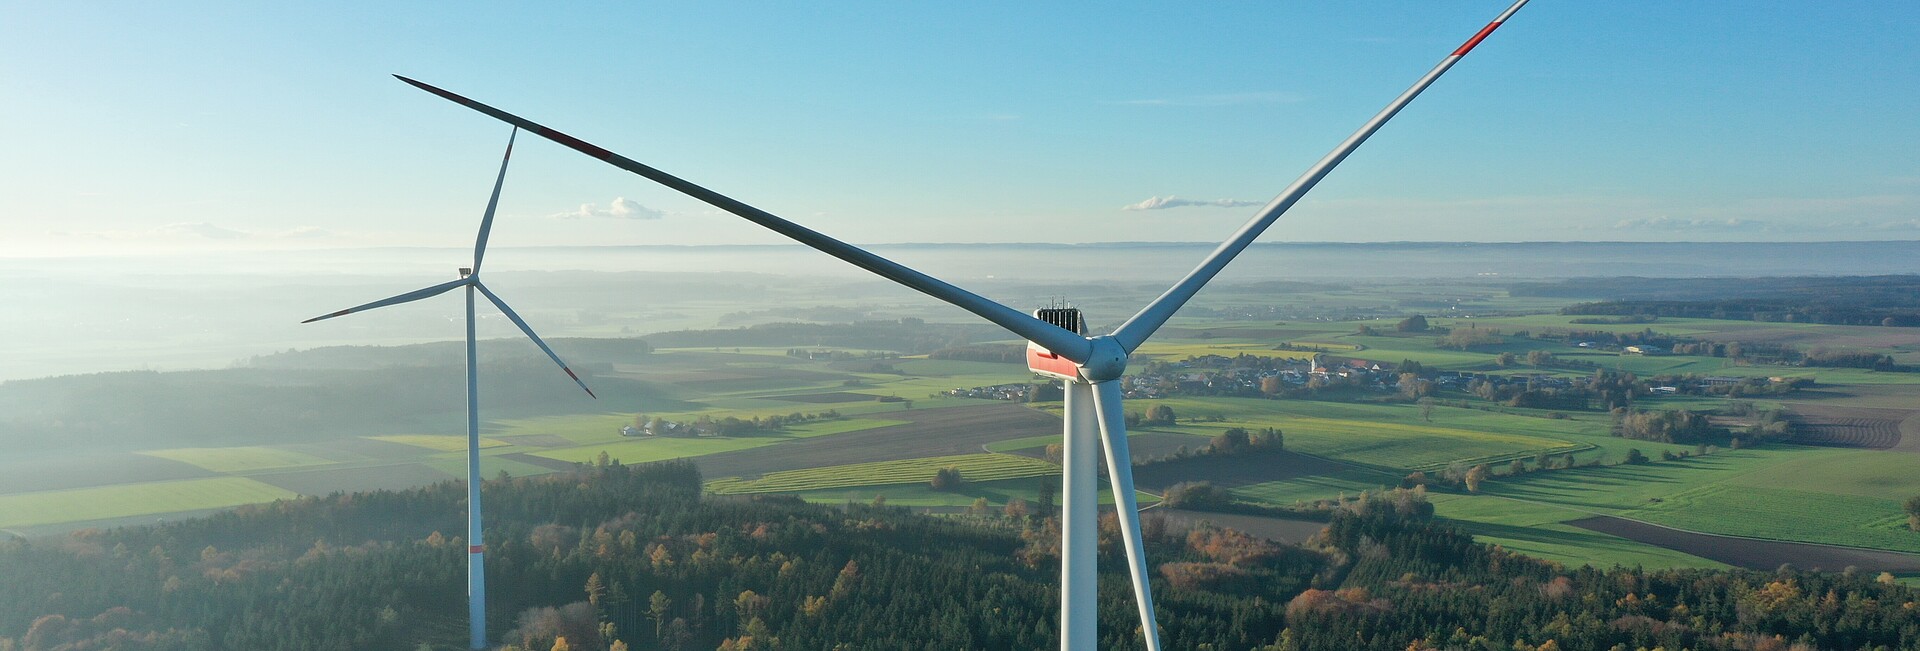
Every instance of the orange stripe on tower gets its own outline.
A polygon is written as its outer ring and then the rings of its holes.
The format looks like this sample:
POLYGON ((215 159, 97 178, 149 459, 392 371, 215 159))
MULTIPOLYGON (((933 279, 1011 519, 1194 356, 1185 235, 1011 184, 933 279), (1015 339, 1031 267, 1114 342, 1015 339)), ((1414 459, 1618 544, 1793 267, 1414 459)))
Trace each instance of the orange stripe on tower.
POLYGON ((1503 23, 1496 21, 1490 23, 1454 52, 1451 56, 1462 56, 1466 54, 1475 47, 1503 23))
POLYGON ((469 554, 480 554, 484 552, 485 546, 483 545, 474 545, 469 548, 469 554))

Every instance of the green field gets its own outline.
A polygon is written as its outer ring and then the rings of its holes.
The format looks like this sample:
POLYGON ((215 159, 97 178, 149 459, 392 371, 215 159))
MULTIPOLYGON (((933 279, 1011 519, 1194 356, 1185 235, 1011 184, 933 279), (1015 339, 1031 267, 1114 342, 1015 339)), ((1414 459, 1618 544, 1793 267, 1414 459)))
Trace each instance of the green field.
POLYGON ((1915 460, 1900 452, 1774 446, 1761 449, 1723 451, 1712 456, 1631 466, 1608 466, 1535 473, 1488 482, 1482 489, 1489 495, 1564 508, 1578 513, 1617 515, 1700 532, 1920 552, 1920 537, 1906 530, 1900 500, 1920 490, 1920 481, 1892 475, 1915 460), (1864 472, 1848 474, 1855 467, 1864 472))
POLYGON ((1505 499, 1496 496, 1439 494, 1431 497, 1438 516, 1451 520, 1473 534, 1480 542, 1499 545, 1510 550, 1575 567, 1590 564, 1597 566, 1688 567, 1717 568, 1726 566, 1717 562, 1674 551, 1568 525, 1562 522, 1589 517, 1592 513, 1549 505, 1505 499))
POLYGON ((556 450, 533 452, 534 456, 572 462, 593 463, 603 450, 612 458, 630 464, 660 461, 759 447, 778 442, 776 438, 740 437, 701 437, 697 438, 662 438, 630 439, 617 442, 556 450))
POLYGON ((1531 455, 1539 451, 1560 452, 1594 449, 1591 443, 1573 440, 1563 432, 1569 429, 1592 430, 1595 425, 1472 410, 1437 409, 1432 423, 1422 420, 1417 406, 1402 404, 1362 404, 1299 400, 1198 397, 1135 401, 1130 407, 1142 411, 1153 405, 1170 405, 1181 420, 1178 425, 1146 427, 1142 430, 1213 436, 1230 427, 1277 428, 1284 432, 1288 449, 1365 465, 1394 469, 1437 469, 1452 463, 1476 463, 1531 455), (1187 422, 1196 417, 1203 422, 1187 422))
POLYGON ((129 484, 0 496, 0 528, 21 527, 55 523, 76 522, 203 509, 228 507, 299 497, 296 493, 242 477, 212 478, 129 484))
POLYGON ((948 467, 958 468, 967 481, 990 481, 1059 474, 1059 468, 1055 465, 1027 457, 999 454, 963 455, 865 463, 769 473, 757 479, 724 478, 707 481, 707 491, 722 494, 813 491, 854 487, 929 482, 937 470, 948 467))
MULTIPOLYGON (((464 451, 467 447, 467 440, 466 436, 450 435, 404 434, 365 437, 370 439, 413 446, 438 451, 447 452, 464 451)), ((511 444, 502 441, 482 437, 479 444, 482 449, 507 446, 511 444)))
MULTIPOLYGON (((954 508, 971 506, 977 499, 985 498, 993 509, 1000 509, 1013 499, 1025 500, 1030 505, 1038 502, 1040 482, 1052 484, 1057 497, 1060 475, 1054 474, 1034 477, 982 482, 969 481, 956 489, 947 491, 934 491, 926 481, 896 484, 798 491, 791 493, 810 502, 830 504, 848 503, 871 503, 876 496, 885 498, 888 505, 921 508, 954 508)), ((1137 503, 1143 506, 1157 503, 1160 498, 1149 493, 1136 492, 1137 503)), ((1113 504, 1112 494, 1103 483, 1097 501, 1104 506, 1113 504)))
POLYGON ((182 462, 220 473, 233 473, 257 470, 306 466, 325 465, 334 462, 315 456, 290 450, 260 446, 217 448, 180 448, 146 451, 140 454, 182 462))

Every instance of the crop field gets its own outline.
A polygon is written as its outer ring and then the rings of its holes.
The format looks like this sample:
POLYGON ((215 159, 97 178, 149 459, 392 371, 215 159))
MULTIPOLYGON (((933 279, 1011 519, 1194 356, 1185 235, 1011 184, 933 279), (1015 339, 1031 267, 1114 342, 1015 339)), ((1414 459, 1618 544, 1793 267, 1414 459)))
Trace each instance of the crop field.
MULTIPOLYGON (((467 444, 466 436, 451 435, 402 434, 365 437, 374 440, 413 446, 443 452, 465 451, 467 444)), ((482 437, 479 444, 481 448, 507 447, 509 443, 489 438, 482 437)))
POLYGON ((1595 516, 1592 512, 1574 508, 1514 500, 1488 495, 1434 494, 1430 497, 1438 515, 1474 534, 1477 540, 1528 555, 1562 563, 1572 567, 1590 564, 1601 567, 1616 565, 1654 567, 1710 568, 1725 567, 1723 563, 1669 548, 1571 525, 1566 522, 1595 516))
POLYGON ((1059 468, 1055 465, 1021 456, 983 453, 978 454, 910 459, 834 466, 768 473, 756 479, 725 478, 707 481, 707 491, 722 494, 789 492, 908 483, 931 480, 938 469, 954 466, 968 480, 990 481, 1059 474, 1059 468))
POLYGON ((116 485, 0 496, 0 528, 23 527, 51 523, 80 522, 149 514, 236 506, 297 497, 298 493, 250 479, 238 477, 211 478, 116 485))
POLYGON ((1812 445, 1884 449, 1898 446, 1902 439, 1900 422, 1915 412, 1895 410, 1798 406, 1790 413, 1795 426, 1794 442, 1812 445))
POLYGON ((1010 403, 978 400, 967 406, 899 412, 901 419, 912 419, 908 424, 887 426, 835 435, 789 440, 773 446, 712 454, 693 459, 707 478, 754 477, 781 471, 865 463, 981 453, 984 445, 1001 440, 1030 437, 1060 431, 1060 421, 1049 414, 1010 403))
POLYGON ((328 459, 288 449, 262 446, 210 448, 181 448, 145 451, 140 454, 182 462, 220 473, 229 473, 279 468, 322 465, 332 463, 328 459))
POLYGON ((1788 563, 1803 569, 1839 571, 1851 568, 1869 572, 1885 571, 1910 574, 1920 571, 1920 556, 1891 552, 1717 536, 1686 532, 1608 516, 1597 516, 1568 523, 1581 528, 1611 534, 1672 549, 1682 550, 1731 565, 1758 570, 1771 570, 1788 563))
POLYGON ((1905 530, 1905 516, 1898 501, 1920 490, 1920 479, 1910 479, 1900 471, 1911 466, 1911 456, 1904 452, 1775 446, 1759 449, 1722 451, 1711 456, 1633 466, 1608 466, 1534 473, 1491 481, 1482 487, 1488 495, 1563 508, 1589 515, 1618 515, 1694 531, 1782 540, 1920 552, 1920 538, 1905 530))
POLYGON ((427 485, 465 475, 464 466, 451 473, 418 463, 403 463, 381 466, 326 468, 267 473, 249 477, 260 482, 303 495, 322 496, 337 492, 359 492, 379 490, 400 490, 427 485))
MULTIPOLYGON (((1014 499, 1023 500, 1031 506, 1037 503, 1041 484, 1046 482, 1057 496, 1061 479, 1057 474, 1005 480, 981 482, 968 481, 956 489, 945 491, 934 491, 927 481, 885 485, 847 487, 795 492, 791 494, 810 502, 830 504, 845 503, 871 503, 875 497, 884 497, 887 505, 955 511, 972 505, 977 499, 986 498, 991 509, 1000 509, 1014 499)), ((1114 502, 1104 479, 1099 487, 1098 504, 1109 506, 1114 502)), ((1159 502, 1158 496, 1138 491, 1135 501, 1144 507, 1159 502)))
POLYGON ((1920 552, 1920 537, 1908 530, 1899 500, 1725 483, 1697 488, 1665 497, 1659 502, 1626 512, 1630 517, 1689 530, 1781 540, 1812 542, 1913 552, 1920 552))
POLYGON ((591 463, 604 451, 612 458, 628 464, 653 462, 761 447, 775 443, 779 439, 752 437, 699 437, 695 438, 636 438, 602 444, 556 450, 548 450, 529 453, 533 456, 570 462, 591 463))
POLYGON ((1477 463, 1531 455, 1543 451, 1555 453, 1592 449, 1592 445, 1553 435, 1545 425, 1556 421, 1484 412, 1461 413, 1450 419, 1436 418, 1436 423, 1423 422, 1416 407, 1409 405, 1373 405, 1295 400, 1269 400, 1245 398, 1181 398, 1135 402, 1135 408, 1144 410, 1148 404, 1166 404, 1183 420, 1180 425, 1143 428, 1210 436, 1230 427, 1276 427, 1284 432, 1288 449, 1382 468, 1427 469, 1443 467, 1451 463, 1477 463), (1221 422, 1186 423, 1186 419, 1199 418, 1206 422, 1216 416, 1221 422))
POLYGON ((213 473, 195 466, 170 460, 123 452, 17 457, 0 460, 0 495, 122 484, 212 477, 213 473))

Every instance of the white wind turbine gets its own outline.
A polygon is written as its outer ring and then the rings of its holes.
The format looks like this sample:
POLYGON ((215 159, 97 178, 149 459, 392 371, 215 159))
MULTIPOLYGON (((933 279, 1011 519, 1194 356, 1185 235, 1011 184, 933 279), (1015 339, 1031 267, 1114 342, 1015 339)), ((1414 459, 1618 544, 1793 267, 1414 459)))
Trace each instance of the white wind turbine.
POLYGON ((1348 155, 1526 3, 1519 0, 1445 58, 1291 184, 1182 279, 1110 334, 1087 337, 1077 310, 1044 310, 1031 316, 675 176, 552 129, 442 89, 398 75, 400 80, 647 178, 888 279, 974 313, 1028 340, 1030 369, 1068 381, 1064 412, 1061 649, 1071 651, 1097 648, 1096 605, 1097 512, 1096 455, 1104 451, 1146 646, 1154 651, 1161 648, 1152 603, 1123 416, 1121 379, 1128 357, 1224 267, 1348 155))
POLYGON ((517 126, 512 133, 476 239, 472 267, 460 269, 458 279, 320 316, 301 322, 309 323, 376 308, 424 299, 461 287, 466 287, 465 338, 467 405, 468 570, 470 649, 485 649, 487 645, 485 601, 484 550, 482 524, 477 365, 475 329, 475 291, 483 295, 517 326, 571 378, 590 396, 597 398, 587 386, 520 316, 480 281, 481 266, 514 141, 518 131, 517 126))

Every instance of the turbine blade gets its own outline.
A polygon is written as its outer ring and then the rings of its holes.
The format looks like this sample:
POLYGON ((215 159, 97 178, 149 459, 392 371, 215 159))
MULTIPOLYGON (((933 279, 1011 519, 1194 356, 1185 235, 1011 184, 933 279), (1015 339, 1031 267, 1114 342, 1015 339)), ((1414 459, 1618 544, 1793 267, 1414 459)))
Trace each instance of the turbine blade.
POLYGON ((597 396, 586 384, 534 331, 530 326, 501 299, 493 293, 483 284, 476 281, 474 285, 477 289, 518 327, 551 359, 592 398, 597 399, 597 396))
POLYGON ((1094 400, 1097 410, 1100 434, 1116 509, 1141 622, 1141 627, 1148 651, 1159 651, 1160 645, 1154 612, 1142 531, 1131 467, 1131 459, 1125 426, 1122 387, 1117 380, 1094 383, 1094 400))
POLYGON ((396 74, 398 79, 426 91, 531 132, 605 162, 649 179, 888 279, 968 311, 1043 346, 1055 354, 1080 363, 1088 361, 1091 345, 1084 337, 1045 323, 1033 317, 867 251, 791 222, 732 198, 560 132, 448 91, 396 74))
POLYGON ((1200 265, 1116 330, 1112 336, 1126 351, 1131 352, 1144 342, 1224 267, 1350 154, 1403 108, 1529 1, 1519 0, 1449 55, 1286 188, 1254 217, 1212 252, 1200 265))
POLYGON ((512 151, 514 140, 517 136, 518 127, 514 127, 509 139, 499 172, 484 214, 483 219, 476 241, 472 273, 477 275, 481 266, 498 202, 512 151))
POLYGON ((455 288, 466 285, 470 282, 468 278, 461 278, 455 280, 342 310, 332 313, 308 319, 300 323, 309 323, 341 316, 348 314, 386 306, 414 301, 438 295, 455 288))

